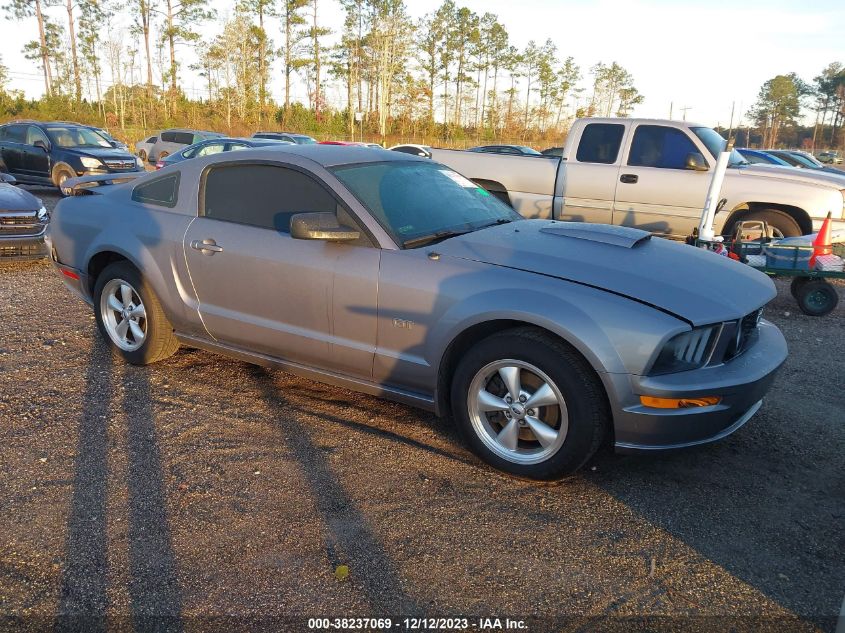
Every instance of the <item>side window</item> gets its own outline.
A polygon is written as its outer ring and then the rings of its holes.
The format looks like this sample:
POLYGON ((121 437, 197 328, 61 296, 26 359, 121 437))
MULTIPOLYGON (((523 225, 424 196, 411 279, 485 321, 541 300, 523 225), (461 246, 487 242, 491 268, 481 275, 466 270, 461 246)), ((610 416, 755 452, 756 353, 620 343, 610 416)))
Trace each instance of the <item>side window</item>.
POLYGON ((24 144, 26 140, 26 130, 27 126, 21 125, 11 125, 6 128, 6 135, 4 140, 11 142, 24 144))
POLYGON ((195 142, 195 135, 189 132, 178 132, 174 134, 174 142, 182 144, 189 145, 204 139, 197 136, 195 142))
POLYGON ((683 132, 677 129, 663 126, 651 125, 639 125, 634 134, 628 159, 628 165, 673 169, 686 169, 686 157, 691 153, 700 151, 683 132))
POLYGON ((175 140, 175 133, 173 132, 162 132, 160 135, 161 141, 166 142, 174 142, 175 140))
POLYGON ((26 145, 34 145, 36 140, 41 140, 45 145, 49 147, 49 142, 45 134, 38 128, 34 126, 29 126, 27 130, 26 145))
POLYGON ((229 143, 228 151, 238 151, 243 150, 250 149, 252 148, 248 145, 240 143, 229 143))
POLYGON ((178 172, 137 185, 133 190, 132 195, 132 200, 138 202, 171 208, 176 205, 178 198, 179 172, 178 172))
POLYGON ((587 125, 582 134, 575 158, 579 162, 589 163, 614 164, 618 156, 625 129, 623 124, 613 124, 593 123, 587 125))
POLYGON ((211 143, 202 147, 194 154, 198 157, 212 155, 218 153, 223 152, 225 147, 223 143, 211 143))
POLYGON ((295 170, 271 165, 251 164, 235 164, 214 167, 206 173, 202 199, 202 212, 205 217, 255 226, 285 232, 289 231, 290 218, 297 213, 310 212, 337 212, 338 205, 335 199, 320 183, 308 176, 295 170))

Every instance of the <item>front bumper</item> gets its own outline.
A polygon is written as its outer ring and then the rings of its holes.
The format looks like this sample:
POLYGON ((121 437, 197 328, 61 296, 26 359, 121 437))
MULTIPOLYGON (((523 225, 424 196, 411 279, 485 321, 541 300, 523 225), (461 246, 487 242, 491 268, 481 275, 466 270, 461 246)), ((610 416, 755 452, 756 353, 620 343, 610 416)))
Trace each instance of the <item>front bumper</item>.
POLYGON ((48 252, 45 243, 45 229, 38 234, 34 235, 4 235, 0 231, 0 258, 6 259, 9 258, 20 259, 41 258, 46 256, 48 252))
POLYGON ((739 428, 756 413, 778 370, 787 357, 787 344, 781 332, 769 322, 761 320, 756 341, 741 355, 724 364, 680 373, 657 376, 635 376, 613 375, 610 379, 613 389, 619 397, 613 407, 616 450, 620 452, 635 452, 683 448, 711 442, 724 438, 739 428), (664 398, 688 398, 718 396, 721 400, 717 405, 679 409, 659 409, 642 406, 639 399, 642 394, 664 398))

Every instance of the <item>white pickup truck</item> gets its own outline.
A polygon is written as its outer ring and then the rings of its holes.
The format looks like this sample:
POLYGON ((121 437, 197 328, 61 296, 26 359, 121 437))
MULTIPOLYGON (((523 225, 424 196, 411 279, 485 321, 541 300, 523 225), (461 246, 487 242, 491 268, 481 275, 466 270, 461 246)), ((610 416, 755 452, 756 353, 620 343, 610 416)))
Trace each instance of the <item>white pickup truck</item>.
MULTIPOLYGON (((717 158, 727 143, 714 129, 687 122, 666 120, 585 118, 574 121, 560 159, 489 154, 439 149, 430 150, 432 159, 450 166, 505 201, 525 217, 613 224, 635 227, 675 238, 684 238, 698 225, 717 158)), ((804 171, 782 167, 748 164, 734 152, 720 195, 725 201, 715 219, 715 232, 729 233, 736 220, 762 219, 785 236, 808 234, 818 229, 828 212, 832 212, 835 228, 845 228, 845 177, 830 175, 811 175, 804 171)))

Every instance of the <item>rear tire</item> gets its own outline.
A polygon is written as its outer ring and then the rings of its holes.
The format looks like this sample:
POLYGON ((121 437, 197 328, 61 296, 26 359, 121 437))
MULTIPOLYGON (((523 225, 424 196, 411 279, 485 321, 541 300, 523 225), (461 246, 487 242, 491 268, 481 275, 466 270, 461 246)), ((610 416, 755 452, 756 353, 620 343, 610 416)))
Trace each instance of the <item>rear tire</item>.
POLYGON ((174 354, 179 349, 179 343, 155 293, 136 268, 127 262, 121 261, 108 265, 97 278, 93 294, 96 322, 103 337, 113 350, 128 362, 135 365, 147 365, 164 359, 174 354))
POLYGON ((611 420, 605 394, 597 375, 581 356, 565 343, 537 329, 525 327, 495 334, 475 345, 461 360, 453 377, 451 393, 452 410, 459 429, 472 450, 482 459, 498 469, 520 476, 535 479, 556 479, 576 471, 597 451, 607 433, 611 420))
POLYGON ((797 276, 792 279, 790 286, 790 291, 793 297, 797 300, 800 289, 804 284, 811 279, 808 277, 797 276))
POLYGON ((836 289, 829 283, 822 279, 808 279, 805 283, 801 285, 797 292, 797 299, 800 310, 805 314, 809 316, 820 317, 829 313, 837 306, 839 297, 836 289))

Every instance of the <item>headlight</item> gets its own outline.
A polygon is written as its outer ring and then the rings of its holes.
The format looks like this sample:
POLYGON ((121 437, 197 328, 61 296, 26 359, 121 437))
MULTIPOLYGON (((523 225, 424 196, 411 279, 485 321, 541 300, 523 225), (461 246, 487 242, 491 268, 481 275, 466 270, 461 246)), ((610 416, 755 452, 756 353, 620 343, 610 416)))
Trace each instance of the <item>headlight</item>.
POLYGON ((720 325, 712 325, 693 329, 675 336, 667 342, 661 351, 650 373, 655 374, 663 374, 689 370, 702 367, 708 362, 718 336, 720 325))
POLYGON ((47 209, 42 205, 39 209, 37 215, 39 221, 43 222, 48 216, 49 215, 47 209))
POLYGON ((81 162, 83 166, 87 169, 94 169, 102 166, 104 164, 100 160, 92 157, 81 157, 81 162))

